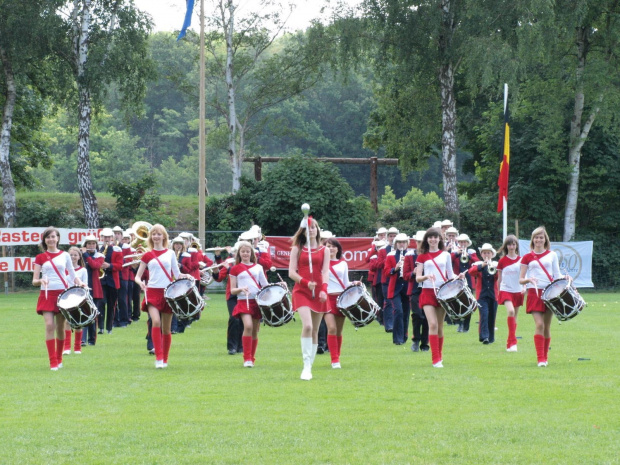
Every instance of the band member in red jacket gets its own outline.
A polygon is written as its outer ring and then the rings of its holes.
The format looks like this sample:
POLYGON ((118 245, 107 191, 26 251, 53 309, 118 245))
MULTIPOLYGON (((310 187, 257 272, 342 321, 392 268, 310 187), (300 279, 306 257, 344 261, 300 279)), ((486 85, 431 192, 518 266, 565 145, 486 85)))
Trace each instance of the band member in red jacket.
POLYGON ((387 254, 383 272, 387 279, 388 285, 388 290, 387 297, 390 302, 393 309, 393 329, 392 336, 394 345, 402 345, 408 340, 408 325, 410 309, 409 304, 409 299, 407 295, 408 283, 403 276, 403 266, 409 243, 409 237, 403 233, 398 233, 394 239, 394 250, 387 254))
MULTIPOLYGON (((93 235, 89 235, 84 238, 82 243, 83 251, 82 255, 88 275, 88 285, 91 296, 98 309, 101 307, 104 296, 100 276, 101 268, 105 260, 104 255, 97 251, 97 238, 93 235)), ((95 345, 97 337, 97 319, 89 325, 85 327, 82 333, 82 344, 95 345)))
POLYGON ((419 304, 419 299, 422 288, 415 278, 415 273, 416 263, 421 245, 424 237, 425 231, 417 231, 415 238, 417 248, 406 254, 403 266, 403 279, 408 282, 407 296, 409 296, 412 322, 413 333, 411 350, 414 352, 429 350, 429 333, 428 322, 425 316, 422 308, 419 304))
MULTIPOLYGON (((475 250, 468 248, 473 244, 467 234, 460 234, 456 239, 457 246, 452 248, 452 260, 454 272, 456 274, 467 272, 471 268, 472 264, 480 260, 475 250)), ((471 313, 466 317, 459 321, 457 332, 467 333, 470 327, 471 313)), ((467 273, 465 275, 468 285, 471 289, 475 289, 476 285, 476 278, 467 273)))
POLYGON ((393 310, 392 303, 388 298, 388 288, 387 277, 384 271, 385 261, 387 256, 392 250, 393 240, 400 231, 394 227, 390 227, 387 234, 387 238, 388 246, 378 251, 378 264, 377 262, 378 278, 381 283, 384 300, 383 313, 383 319, 384 327, 386 332, 393 332, 393 310))
POLYGON ((99 334, 103 334, 104 323, 108 334, 111 334, 113 326, 118 296, 118 290, 120 287, 120 281, 119 274, 122 270, 123 258, 121 248, 114 245, 114 235, 112 230, 108 228, 104 228, 100 234, 101 239, 103 243, 99 251, 104 257, 104 262, 101 267, 106 272, 101 281, 103 290, 104 298, 100 303, 99 312, 99 334))
POLYGON ((469 270, 469 274, 478 278, 476 281, 476 299, 478 304, 480 320, 479 327, 479 340, 484 344, 490 344, 494 342, 495 338, 495 325, 497 310, 496 287, 497 289, 497 263, 491 260, 496 256, 496 252, 491 244, 485 243, 480 249, 483 261, 475 263, 469 270))

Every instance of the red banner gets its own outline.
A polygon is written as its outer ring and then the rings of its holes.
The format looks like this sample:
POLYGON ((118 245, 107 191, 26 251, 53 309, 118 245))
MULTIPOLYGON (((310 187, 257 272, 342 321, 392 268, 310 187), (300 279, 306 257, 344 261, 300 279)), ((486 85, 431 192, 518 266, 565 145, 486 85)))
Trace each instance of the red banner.
MULTIPOLYGON (((343 258, 348 264, 349 270, 364 271, 369 269, 367 259, 373 238, 371 237, 356 237, 352 238, 337 238, 341 244, 343 249, 343 258)), ((270 254, 273 265, 279 269, 288 269, 291 246, 291 237, 267 236, 266 239, 270 245, 270 254)), ((413 245, 410 247, 416 247, 412 240, 413 245)))

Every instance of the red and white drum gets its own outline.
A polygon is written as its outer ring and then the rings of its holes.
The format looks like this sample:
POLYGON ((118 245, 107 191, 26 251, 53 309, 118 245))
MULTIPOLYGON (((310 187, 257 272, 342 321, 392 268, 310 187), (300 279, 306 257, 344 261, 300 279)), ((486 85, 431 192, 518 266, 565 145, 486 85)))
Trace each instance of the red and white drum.
POLYGON ((579 314, 587 304, 572 284, 572 280, 564 278, 560 278, 553 281, 544 288, 541 298, 544 302, 547 308, 553 312, 559 321, 565 321, 573 318, 579 314))
POLYGON ((363 285, 351 284, 338 296, 337 303, 337 307, 352 323, 357 328, 362 327, 367 325, 374 321, 380 308, 378 304, 374 301, 363 285))
POLYGON ((465 280, 458 279, 445 282, 440 286, 437 292, 437 300, 447 313, 451 319, 460 320, 473 313, 476 309, 478 304, 465 280))
POLYGON ((291 297, 288 291, 283 285, 277 283, 273 283, 263 287, 256 295, 256 302, 260 310, 264 323, 270 326, 275 327, 282 326, 292 320, 294 315, 291 301, 291 297))
POLYGON ((58 296, 57 304, 62 314, 73 329, 80 329, 92 323, 99 314, 96 306, 93 301, 88 289, 78 286, 74 286, 67 289, 58 296))
POLYGON ((170 283, 165 289, 164 296, 167 302, 178 319, 190 319, 204 309, 204 301, 197 288, 193 279, 183 278, 170 283))

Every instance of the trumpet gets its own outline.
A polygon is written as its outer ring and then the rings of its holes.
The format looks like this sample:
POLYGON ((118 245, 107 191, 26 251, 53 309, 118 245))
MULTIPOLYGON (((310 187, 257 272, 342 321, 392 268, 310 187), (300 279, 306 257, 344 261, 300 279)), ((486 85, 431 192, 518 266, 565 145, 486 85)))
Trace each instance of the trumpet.
POLYGON ((460 262, 465 264, 469 262, 470 258, 469 256, 466 248, 463 248, 462 252, 461 253, 460 262))
POLYGON ((497 269, 497 263, 492 261, 488 261, 487 264, 487 268, 488 272, 490 275, 494 275, 496 273, 497 269))
POLYGON ((224 261, 218 264, 209 267, 205 267, 201 269, 201 273, 207 271, 212 271, 221 268, 222 266, 229 265, 233 263, 234 263, 235 259, 231 257, 224 261))
POLYGON ((215 247, 204 249, 204 252, 212 252, 228 250, 230 249, 230 246, 226 247, 215 247))
POLYGON ((199 242, 197 239, 193 239, 191 242, 189 247, 197 250, 201 250, 201 247, 199 242))
POLYGON ((152 227, 150 223, 143 221, 139 221, 134 223, 131 227, 135 234, 136 238, 130 243, 131 247, 136 248, 141 247, 145 247, 149 232, 152 227))

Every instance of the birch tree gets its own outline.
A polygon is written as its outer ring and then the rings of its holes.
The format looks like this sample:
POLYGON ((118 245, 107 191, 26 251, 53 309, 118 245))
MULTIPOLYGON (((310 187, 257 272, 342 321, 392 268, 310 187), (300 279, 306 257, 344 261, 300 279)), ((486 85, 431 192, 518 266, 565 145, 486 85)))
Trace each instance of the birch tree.
POLYGON ((231 164, 233 193, 239 189, 242 163, 246 153, 246 145, 252 124, 263 110, 300 93, 314 84, 320 75, 321 54, 308 45, 306 37, 300 33, 287 36, 286 46, 273 51, 274 40, 283 33, 292 5, 275 0, 261 0, 251 4, 232 0, 211 0, 212 14, 205 19, 210 30, 206 37, 206 47, 211 56, 207 66, 207 79, 210 95, 207 103, 226 120, 228 131, 228 152, 231 164))
POLYGON ((77 85, 78 149, 77 179, 86 223, 89 228, 99 228, 99 217, 97 201, 93 188, 90 166, 90 128, 93 109, 99 106, 108 88, 113 84, 121 91, 123 108, 128 112, 139 110, 145 91, 145 85, 152 71, 152 66, 147 56, 146 42, 150 24, 145 15, 136 9, 131 1, 121 0, 73 0, 69 7, 70 14, 68 20, 70 31, 68 50, 59 50, 71 68, 77 85))

